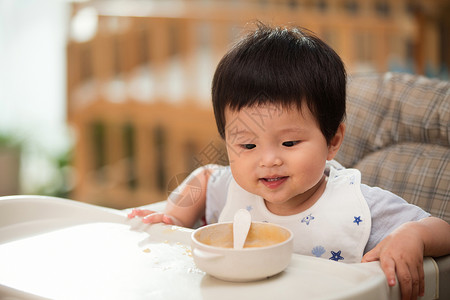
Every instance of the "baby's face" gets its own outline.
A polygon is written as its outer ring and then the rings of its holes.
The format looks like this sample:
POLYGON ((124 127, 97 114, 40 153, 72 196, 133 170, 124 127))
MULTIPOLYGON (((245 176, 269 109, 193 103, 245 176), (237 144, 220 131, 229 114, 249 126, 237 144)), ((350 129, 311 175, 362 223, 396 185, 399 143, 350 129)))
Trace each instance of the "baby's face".
POLYGON ((323 173, 327 159, 332 159, 327 143, 314 117, 305 104, 301 110, 295 109, 284 109, 271 105, 254 107, 246 107, 237 112, 226 108, 225 115, 225 139, 232 173, 237 183, 247 191, 265 198, 267 207, 273 212, 280 214, 290 214, 294 211, 301 211, 313 204, 320 196, 326 185, 323 173))

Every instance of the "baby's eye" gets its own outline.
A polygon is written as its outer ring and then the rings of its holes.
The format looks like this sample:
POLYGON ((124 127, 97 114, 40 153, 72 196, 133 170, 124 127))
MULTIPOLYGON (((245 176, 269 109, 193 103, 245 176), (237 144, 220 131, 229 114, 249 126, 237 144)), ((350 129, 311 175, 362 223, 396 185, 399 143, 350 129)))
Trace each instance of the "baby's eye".
POLYGON ((292 147, 298 144, 300 141, 285 141, 287 142, 283 142, 282 145, 286 147, 292 147))
POLYGON ((243 148, 249 150, 254 148, 257 146, 254 144, 241 144, 243 145, 239 145, 243 148))

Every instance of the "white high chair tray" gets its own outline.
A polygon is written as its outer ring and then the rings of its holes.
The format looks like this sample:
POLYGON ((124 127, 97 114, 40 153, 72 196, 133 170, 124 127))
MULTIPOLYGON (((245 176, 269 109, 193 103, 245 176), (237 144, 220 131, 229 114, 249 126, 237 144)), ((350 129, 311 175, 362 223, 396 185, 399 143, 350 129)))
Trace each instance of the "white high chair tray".
MULTIPOLYGON (((378 263, 356 264, 346 264, 294 254, 291 263, 285 271, 268 279, 247 283, 236 283, 221 281, 204 273, 196 267, 190 252, 190 241, 191 229, 160 224, 144 225, 138 219, 127 220, 125 212, 58 198, 32 196, 0 197, 0 299, 12 298, 17 299, 215 299, 241 299, 244 294, 246 299, 355 299, 398 299, 398 288, 389 289, 378 263)), ((436 282, 434 265, 430 264, 426 269, 426 298, 434 298, 436 282)))

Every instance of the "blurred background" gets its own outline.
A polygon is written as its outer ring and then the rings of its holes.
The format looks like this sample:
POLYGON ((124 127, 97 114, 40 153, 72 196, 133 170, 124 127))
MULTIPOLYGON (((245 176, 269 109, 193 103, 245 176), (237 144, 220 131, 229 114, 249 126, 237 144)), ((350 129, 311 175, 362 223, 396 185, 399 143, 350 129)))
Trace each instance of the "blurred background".
POLYGON ((210 103, 210 84, 216 64, 233 42, 250 27, 253 20, 260 20, 275 25, 295 24, 310 29, 332 46, 344 60, 349 73, 394 71, 419 74, 448 81, 450 62, 450 0, 254 0, 102 0, 80 1, 58 0, 0 0, 0 195, 33 194, 58 196, 114 208, 133 207, 165 199, 170 191, 194 168, 207 163, 227 164, 224 146, 217 133, 210 103))

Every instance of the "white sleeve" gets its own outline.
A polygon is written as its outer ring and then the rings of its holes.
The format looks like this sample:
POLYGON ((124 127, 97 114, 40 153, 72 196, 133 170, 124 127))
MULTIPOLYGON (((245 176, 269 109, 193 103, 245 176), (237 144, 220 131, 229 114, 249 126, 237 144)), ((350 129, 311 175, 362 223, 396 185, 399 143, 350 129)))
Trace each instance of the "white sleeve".
POLYGON ((368 204, 371 213, 372 223, 371 231, 368 242, 365 248, 364 254, 372 249, 395 229, 404 223, 411 221, 416 221, 430 216, 430 214, 426 212, 419 207, 409 203, 402 198, 390 192, 377 187, 370 187, 364 184, 361 184, 361 191, 368 204))
POLYGON ((229 166, 220 166, 218 165, 213 168, 213 172, 210 176, 207 187, 206 196, 206 207, 205 216, 207 224, 217 223, 220 214, 222 210, 225 205, 227 197, 228 189, 232 176, 231 170, 229 166))

